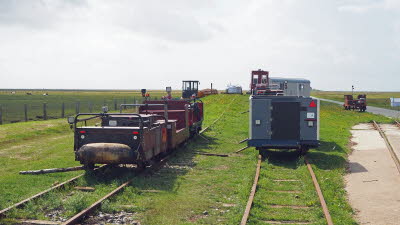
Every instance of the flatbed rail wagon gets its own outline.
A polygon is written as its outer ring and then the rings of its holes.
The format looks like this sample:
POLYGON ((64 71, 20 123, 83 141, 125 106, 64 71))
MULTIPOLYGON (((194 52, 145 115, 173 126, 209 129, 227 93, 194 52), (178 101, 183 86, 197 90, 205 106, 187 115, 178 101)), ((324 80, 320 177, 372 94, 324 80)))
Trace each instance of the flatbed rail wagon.
POLYGON ((129 105, 139 107, 139 113, 107 113, 105 109, 103 113, 82 113, 67 119, 74 130, 74 143, 75 159, 88 168, 94 168, 94 164, 136 164, 140 167, 142 167, 166 153, 174 149, 198 133, 202 129, 203 115, 203 103, 197 99, 185 100, 145 100, 143 104, 122 104, 121 108, 129 105), (97 123, 95 126, 87 126, 86 123, 97 123), (83 122, 85 126, 77 126, 83 122))

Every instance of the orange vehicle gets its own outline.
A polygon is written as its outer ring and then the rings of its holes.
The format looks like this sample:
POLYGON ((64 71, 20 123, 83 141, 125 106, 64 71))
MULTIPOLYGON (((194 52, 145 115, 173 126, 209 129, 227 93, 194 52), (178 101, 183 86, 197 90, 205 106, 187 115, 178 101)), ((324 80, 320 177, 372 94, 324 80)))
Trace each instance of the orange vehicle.
POLYGON ((200 90, 197 95, 198 98, 201 98, 209 95, 218 94, 218 90, 214 89, 202 89, 204 90, 200 90))

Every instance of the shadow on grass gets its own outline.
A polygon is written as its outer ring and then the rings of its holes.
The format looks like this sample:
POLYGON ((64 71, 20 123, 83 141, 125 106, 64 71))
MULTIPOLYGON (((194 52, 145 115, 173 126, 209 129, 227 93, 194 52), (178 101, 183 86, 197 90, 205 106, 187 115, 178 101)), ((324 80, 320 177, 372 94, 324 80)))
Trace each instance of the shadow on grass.
POLYGON ((346 156, 347 151, 334 142, 330 142, 323 141, 319 142, 321 143, 320 147, 308 153, 307 155, 310 164, 315 165, 318 169, 327 170, 331 170, 343 168, 346 166, 346 156))
MULTIPOLYGON (((307 153, 307 158, 309 159, 309 163, 314 165, 318 168, 324 170, 332 170, 341 168, 345 167, 346 163, 346 154, 346 150, 341 147, 334 142, 321 141, 321 146, 307 153)), ((299 150, 280 150, 264 150, 260 152, 264 158, 262 159, 267 159, 269 163, 273 165, 290 169, 295 169, 302 164, 298 162, 301 156, 299 150)))

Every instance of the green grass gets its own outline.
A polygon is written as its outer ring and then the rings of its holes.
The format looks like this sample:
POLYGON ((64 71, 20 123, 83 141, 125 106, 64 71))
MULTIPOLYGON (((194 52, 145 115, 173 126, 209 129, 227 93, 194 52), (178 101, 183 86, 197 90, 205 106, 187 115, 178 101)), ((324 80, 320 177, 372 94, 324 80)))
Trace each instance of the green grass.
MULTIPOLYGON (((400 98, 400 92, 354 92, 354 96, 355 98, 360 94, 366 94, 367 96, 367 104, 371 106, 379 107, 384 108, 396 110, 400 110, 400 107, 391 107, 390 98, 392 97, 396 98, 400 98)), ((312 91, 311 95, 316 97, 334 100, 342 102, 344 101, 344 95, 351 95, 351 92, 333 91, 312 91)))
MULTIPOLYGON (((60 118, 61 116, 62 102, 65 106, 65 116, 76 114, 77 103, 79 102, 79 112, 90 112, 90 108, 94 112, 100 112, 102 106, 107 105, 110 110, 115 110, 115 102, 117 105, 117 109, 119 109, 119 105, 125 103, 134 103, 135 100, 139 101, 142 100, 140 90, 134 91, 29 91, 33 95, 27 95, 27 91, 18 91, 14 94, 11 94, 11 91, 0 91, 0 105, 2 108, 3 114, 2 118, 4 124, 9 123, 20 122, 25 120, 24 111, 24 104, 27 104, 28 120, 43 120, 43 103, 47 103, 47 115, 48 119, 60 118), (45 92, 49 94, 48 96, 42 96, 45 92)), ((159 98, 166 95, 165 91, 159 90, 148 91, 152 98, 159 98)), ((172 96, 180 97, 180 92, 174 92, 172 96)))
MULTIPOLYGON (((314 224, 326 224, 324 216, 321 209, 320 204, 309 174, 302 158, 298 158, 296 153, 277 151, 270 151, 262 165, 262 170, 253 208, 249 220, 250 224, 258 224, 273 220, 296 221, 308 221, 314 224), (308 206, 309 208, 302 209, 280 208, 271 208, 270 205, 289 205, 308 206), (295 179, 300 182, 274 182, 273 179, 295 179), (301 193, 275 193, 271 191, 298 191, 301 193)), ((353 212, 346 200, 346 194, 344 188, 343 176, 346 172, 346 158, 350 151, 348 144, 350 136, 350 129, 353 125, 374 120, 387 123, 391 123, 393 121, 384 117, 366 113, 361 113, 349 111, 343 111, 339 105, 322 102, 321 111, 321 146, 317 149, 312 149, 307 156, 313 167, 322 190, 333 220, 335 224, 356 224, 353 218, 353 212)))
MULTIPOLYGON (((224 116, 203 135, 208 141, 200 137, 194 138, 186 145, 178 149, 169 160, 166 166, 153 175, 136 177, 125 169, 107 171, 104 175, 86 174, 83 178, 78 180, 78 185, 95 187, 96 191, 87 193, 79 192, 69 186, 31 203, 27 207, 12 212, 11 217, 46 219, 46 214, 59 209, 61 217, 66 218, 86 207, 129 178, 134 177, 134 182, 121 193, 107 201, 101 207, 102 211, 111 213, 123 210, 134 213, 134 218, 144 224, 239 224, 252 186, 258 153, 251 148, 239 154, 233 154, 229 157, 200 156, 197 152, 230 154, 244 146, 236 143, 248 136, 248 114, 239 113, 248 110, 248 96, 222 95, 204 97, 205 109, 205 119, 203 127, 208 126, 226 110, 224 116), (146 190, 158 190, 150 193, 146 190)), ((49 187, 55 182, 60 182, 83 172, 73 172, 42 175, 18 175, 19 170, 69 166, 78 165, 74 160, 72 149, 72 134, 64 120, 45 121, 0 125, 0 134, 4 138, 0 143, 0 161, 3 165, 0 169, 0 209, 49 187)), ((302 161, 296 153, 271 152, 264 162, 256 197, 249 221, 253 225, 268 220, 307 220, 320 224, 326 224, 308 172, 302 161), (307 209, 275 209, 267 205, 301 205, 311 207, 307 209), (274 182, 273 179, 297 179, 302 182, 284 183, 274 182), (300 194, 286 193, 274 193, 269 190, 299 190, 300 194)), ((343 179, 345 173, 347 155, 350 151, 348 145, 351 127, 356 124, 373 120, 389 123, 389 119, 367 113, 361 113, 341 110, 341 106, 322 102, 321 111, 321 147, 310 151, 308 156, 317 176, 335 224, 356 224, 353 218, 353 212, 346 200, 343 179)))

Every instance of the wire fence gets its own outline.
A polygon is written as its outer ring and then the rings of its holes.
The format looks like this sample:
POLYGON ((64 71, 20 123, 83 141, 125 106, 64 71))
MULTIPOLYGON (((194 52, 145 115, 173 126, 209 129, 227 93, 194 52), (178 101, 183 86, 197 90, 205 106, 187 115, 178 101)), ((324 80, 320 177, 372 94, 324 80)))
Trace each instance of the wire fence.
MULTIPOLYGON (((100 99, 93 99, 82 101, 63 101, 57 102, 53 101, 49 102, 34 102, 17 104, 19 103, 1 104, 0 107, 0 124, 15 123, 20 122, 55 119, 63 118, 81 113, 92 113, 101 112, 103 106, 107 106, 110 111, 119 111, 120 104, 135 104, 140 103, 144 100, 140 97, 134 97, 130 98, 100 99)), ((153 98, 157 101, 157 96, 153 98)))

